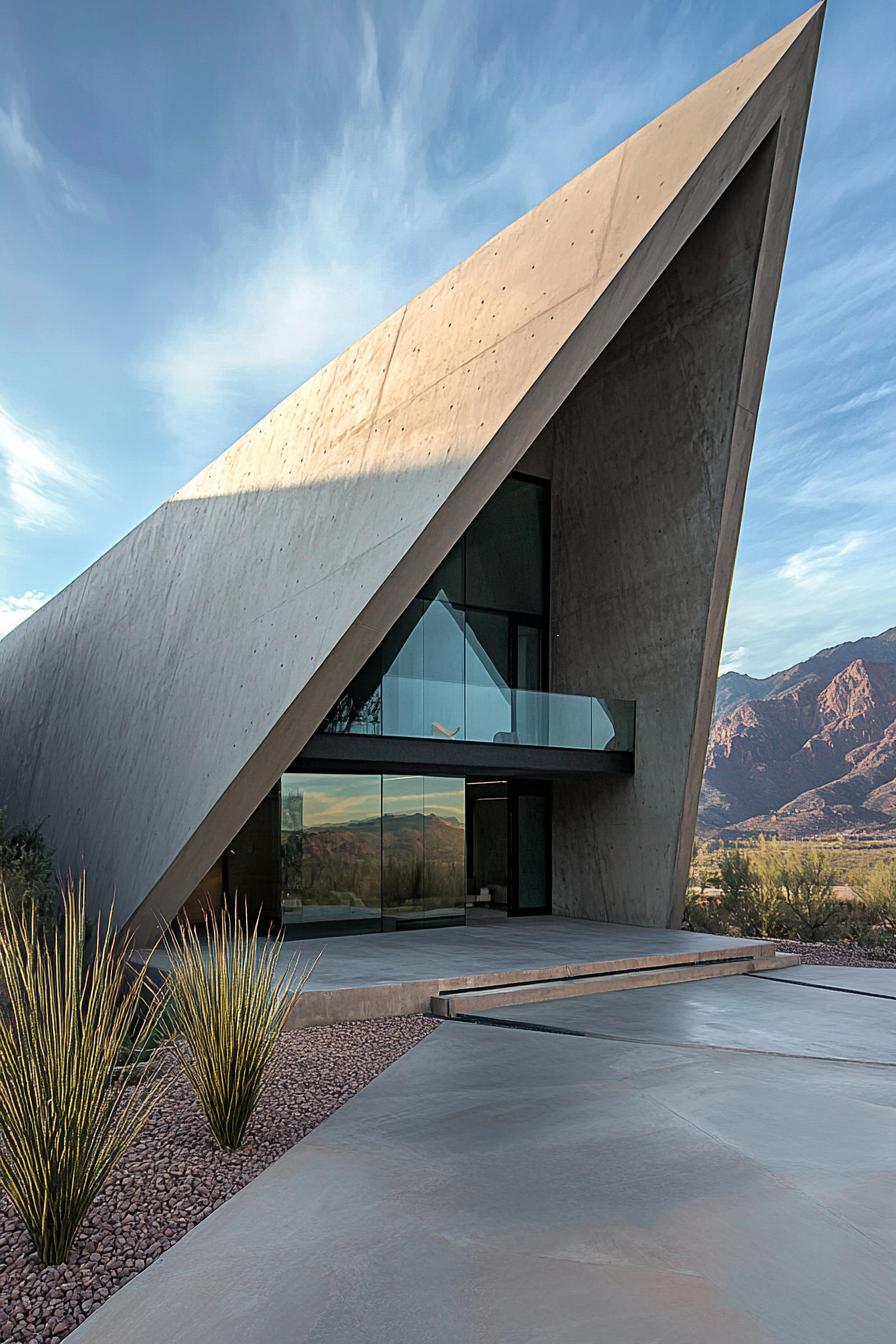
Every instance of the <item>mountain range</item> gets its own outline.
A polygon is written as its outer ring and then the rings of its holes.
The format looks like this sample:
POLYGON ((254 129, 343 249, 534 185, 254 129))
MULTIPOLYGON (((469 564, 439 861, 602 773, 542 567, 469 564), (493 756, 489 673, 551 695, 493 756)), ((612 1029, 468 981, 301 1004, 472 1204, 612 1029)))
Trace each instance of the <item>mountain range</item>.
POLYGON ((698 833, 703 837, 765 834, 804 839, 832 833, 896 835, 896 630, 896 626, 878 635, 827 648, 788 669, 761 679, 730 671, 719 679, 699 812, 698 833))

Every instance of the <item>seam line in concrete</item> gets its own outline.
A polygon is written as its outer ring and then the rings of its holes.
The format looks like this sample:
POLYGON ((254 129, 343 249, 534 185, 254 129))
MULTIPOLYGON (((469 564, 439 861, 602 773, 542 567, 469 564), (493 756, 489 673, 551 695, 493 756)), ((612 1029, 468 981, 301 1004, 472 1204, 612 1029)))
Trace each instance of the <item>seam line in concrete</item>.
POLYGON ((896 993, 890 994, 877 993, 873 991, 856 989, 836 985, 804 980, 777 978, 778 972, 746 972, 753 978, 771 979, 774 983, 791 985, 803 988, 816 988, 828 991, 878 999, 891 1002, 896 1001, 896 993))
POLYGON ((890 1069, 896 1067, 896 1061, 886 1061, 855 1057, 831 1055, 808 1055, 793 1051, 775 1051, 746 1046, 722 1045, 705 1042, 676 1041, 624 1036, 588 1031, 539 1023, 487 1017, 473 1014, 457 1014, 453 1021, 572 1036, 577 1038, 612 1041, 624 1044, 688 1050, 710 1050, 775 1058, 789 1058, 831 1063, 850 1064, 890 1069))
POLYGON ((864 1230, 844 1214, 830 1207, 799 1184, 797 1180, 768 1165, 734 1143, 700 1124, 691 1117, 677 1109, 668 1102, 639 1086, 636 1080, 629 1080, 632 1087, 642 1095, 677 1118, 712 1142, 721 1146, 741 1160, 758 1168, 777 1184, 790 1190, 800 1198, 809 1202, 829 1218, 847 1228, 855 1235, 869 1242, 879 1249, 886 1252, 887 1248, 885 1243, 864 1230))

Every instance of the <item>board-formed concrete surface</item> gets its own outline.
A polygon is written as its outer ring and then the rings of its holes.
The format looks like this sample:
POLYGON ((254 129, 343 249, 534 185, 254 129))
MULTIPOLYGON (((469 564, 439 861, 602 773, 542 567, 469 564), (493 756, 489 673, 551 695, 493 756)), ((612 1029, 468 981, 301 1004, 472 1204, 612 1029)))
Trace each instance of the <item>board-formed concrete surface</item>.
MULTIPOLYGON (((893 1069, 768 1055, 635 1044, 448 1022, 112 1298, 71 1336, 72 1344, 153 1344, 175 1338, 182 1344, 384 1344, 723 1344, 891 1344, 896 1306, 896 1113, 893 1069)), ((843 995, 807 990, 819 999, 819 1014, 836 1014, 843 995)))
POLYGON ((799 982, 779 983, 788 971, 625 991, 596 998, 571 999, 488 1010, 477 1015, 494 1022, 607 1038, 671 1045, 697 1046, 896 1065, 896 1003, 891 999, 852 993, 839 993, 799 982))
POLYGON ((40 819, 62 870, 88 865, 92 900, 116 905, 141 941, 153 941, 291 763, 350 681, 474 517, 592 370, 583 395, 556 423, 558 517, 569 544, 554 550, 563 582, 552 626, 558 689, 637 700, 636 775, 610 799, 588 791, 568 799, 569 826, 558 834, 555 880, 561 912, 660 925, 679 921, 746 476, 793 200, 821 26, 820 5, 689 94, 395 313, 306 383, 54 599, 0 642, 0 797, 12 821, 40 819), (586 409, 597 403, 609 430, 598 438, 586 409), (585 663, 576 658, 573 626, 588 634, 585 663), (570 871, 574 854, 593 856, 587 872, 570 871), (595 621, 612 636, 595 645, 595 621))

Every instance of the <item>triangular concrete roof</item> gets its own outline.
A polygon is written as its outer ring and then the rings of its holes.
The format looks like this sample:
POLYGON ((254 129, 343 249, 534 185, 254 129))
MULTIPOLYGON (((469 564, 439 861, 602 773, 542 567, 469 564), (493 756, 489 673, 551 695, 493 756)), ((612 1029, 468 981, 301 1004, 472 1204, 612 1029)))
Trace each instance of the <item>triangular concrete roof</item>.
POLYGON ((381 637, 762 143, 778 127, 752 334, 755 377, 741 404, 755 414, 787 231, 821 22, 819 5, 680 101, 482 247, 313 377, 38 613, 0 643, 4 752, 0 789, 14 816, 41 817, 65 864, 88 863, 93 890, 105 900, 115 888, 120 909, 144 931, 168 918, 290 762, 381 637))

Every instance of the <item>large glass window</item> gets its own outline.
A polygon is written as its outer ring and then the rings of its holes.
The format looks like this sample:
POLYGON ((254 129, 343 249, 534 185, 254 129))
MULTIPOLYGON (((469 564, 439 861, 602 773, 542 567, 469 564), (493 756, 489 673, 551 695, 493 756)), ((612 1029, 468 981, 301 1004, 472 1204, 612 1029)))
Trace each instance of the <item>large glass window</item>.
POLYGON ((464 779, 290 772, 282 777, 280 794, 281 916, 285 931, 294 935, 352 933, 441 921, 463 921, 465 900, 464 865, 464 779))
POLYGON ((463 914, 465 901, 465 782, 462 778, 424 777, 424 908, 429 919, 451 919, 463 914))
POLYGON ((446 601, 461 606, 465 604, 464 565, 464 541, 462 537, 419 593, 422 598, 446 601))
POLYGON ((309 930, 357 931, 379 926, 381 911, 381 776, 306 774, 290 773, 281 778, 281 917, 286 930, 301 931, 302 926, 310 926, 309 930))
POLYGON ((546 576, 547 486, 543 483, 512 476, 502 484, 466 531, 466 582, 465 601, 467 605, 533 615, 544 615, 546 576))
POLYGON ((510 618, 498 612, 467 611, 466 669, 466 725, 468 740, 491 742, 507 741, 512 728, 510 644, 510 618))
POLYGON ((410 776, 385 776, 383 780, 383 912, 385 928, 414 926, 418 923, 458 919, 463 916, 465 901, 464 863, 465 859, 465 788, 463 779, 410 776))
POLYGON ((416 599, 385 640, 382 650, 382 731, 386 736, 464 737, 464 614, 445 601, 416 599))
POLYGON ((383 781, 383 912, 386 920, 394 922, 411 913, 422 909, 424 886, 424 802, 423 778, 419 776, 384 776, 383 781))
POLYGON ((546 615, 548 485, 513 475, 505 481, 400 618, 377 651, 337 702, 323 726, 325 731, 495 741, 514 740, 515 724, 508 687, 542 690, 544 643, 542 628, 546 615))

